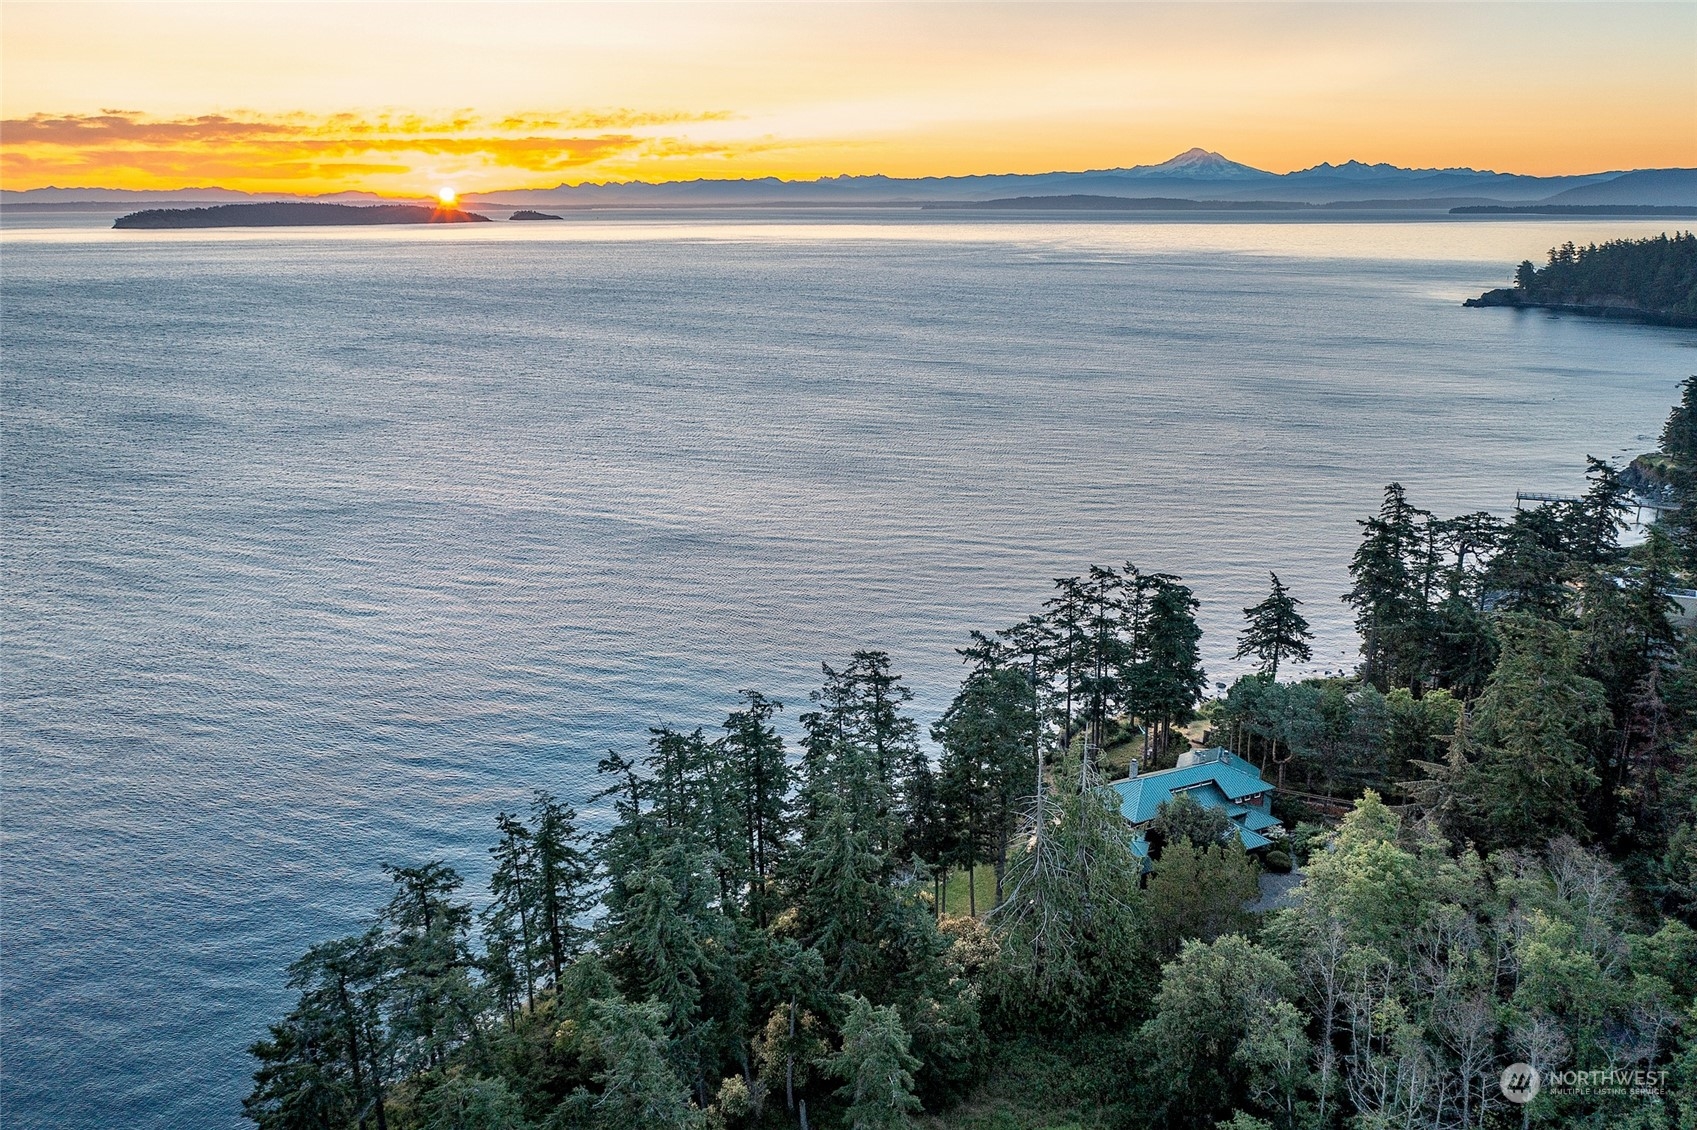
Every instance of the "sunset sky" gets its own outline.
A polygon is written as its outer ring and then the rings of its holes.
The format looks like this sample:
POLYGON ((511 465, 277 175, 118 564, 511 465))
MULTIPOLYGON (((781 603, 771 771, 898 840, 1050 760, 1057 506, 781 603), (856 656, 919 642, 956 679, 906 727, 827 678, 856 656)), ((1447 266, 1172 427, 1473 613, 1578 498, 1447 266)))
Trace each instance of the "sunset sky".
POLYGON ((882 173, 903 176, 1104 168, 1156 162, 1196 145, 1275 172, 1344 159, 1549 174, 1697 164, 1697 4, 1447 4, 919 5, 3 4, 0 13, 0 185, 157 188, 201 186, 310 192, 362 189, 401 195, 545 186, 589 180, 882 173))

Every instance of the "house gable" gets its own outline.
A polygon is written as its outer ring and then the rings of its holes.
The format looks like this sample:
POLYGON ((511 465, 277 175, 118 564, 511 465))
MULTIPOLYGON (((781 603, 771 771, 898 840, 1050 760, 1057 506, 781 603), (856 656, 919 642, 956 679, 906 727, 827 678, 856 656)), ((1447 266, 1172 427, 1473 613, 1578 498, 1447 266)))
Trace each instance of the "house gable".
POLYGON ((1270 812, 1273 789, 1255 766, 1221 748, 1186 752, 1174 768, 1136 775, 1109 785, 1119 796, 1121 814, 1136 830, 1136 841, 1143 841, 1145 828, 1157 815, 1161 804, 1180 793, 1188 793, 1204 808, 1224 811, 1247 851, 1270 847, 1274 836, 1282 834, 1283 828, 1270 812))

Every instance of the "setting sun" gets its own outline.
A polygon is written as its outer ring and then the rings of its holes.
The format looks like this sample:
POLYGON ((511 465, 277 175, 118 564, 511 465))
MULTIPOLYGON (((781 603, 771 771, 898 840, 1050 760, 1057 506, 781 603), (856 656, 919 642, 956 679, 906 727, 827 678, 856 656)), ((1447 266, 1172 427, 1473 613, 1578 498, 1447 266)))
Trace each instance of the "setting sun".
POLYGON ((452 207, 456 205, 458 198, 458 194, 453 188, 447 187, 442 187, 437 194, 441 206, 446 207, 452 207))

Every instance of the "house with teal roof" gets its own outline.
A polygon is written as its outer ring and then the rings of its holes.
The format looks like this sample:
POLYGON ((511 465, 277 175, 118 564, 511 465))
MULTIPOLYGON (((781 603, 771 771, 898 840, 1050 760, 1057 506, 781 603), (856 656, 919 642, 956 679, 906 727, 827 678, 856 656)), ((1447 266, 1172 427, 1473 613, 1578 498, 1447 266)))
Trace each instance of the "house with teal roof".
POLYGON ((1255 851, 1271 847, 1274 839, 1283 835, 1283 827, 1270 811, 1274 787, 1264 779, 1256 766, 1220 747, 1182 753, 1175 768, 1139 774, 1134 761, 1131 776, 1108 786, 1120 796, 1120 812, 1134 829, 1133 846, 1146 861, 1148 849, 1144 831, 1155 818, 1162 803, 1185 792, 1203 807, 1225 812, 1246 851, 1255 851))

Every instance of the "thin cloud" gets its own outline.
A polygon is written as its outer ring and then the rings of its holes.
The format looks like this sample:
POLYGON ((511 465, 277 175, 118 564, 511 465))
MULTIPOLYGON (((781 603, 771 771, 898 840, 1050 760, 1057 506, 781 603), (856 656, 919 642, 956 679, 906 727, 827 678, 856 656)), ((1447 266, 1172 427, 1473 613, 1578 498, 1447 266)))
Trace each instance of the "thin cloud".
POLYGON ((69 175, 127 183, 140 179, 160 188, 166 181, 220 177, 232 183, 322 181, 338 177, 399 179, 459 175, 481 180, 505 171, 510 179, 537 174, 559 175, 609 160, 729 155, 766 148, 693 140, 683 134, 690 126, 731 120, 728 111, 654 113, 624 110, 519 113, 489 120, 468 111, 433 116, 410 113, 262 114, 239 111, 169 118, 109 108, 97 114, 38 114, 0 121, 0 178, 11 188, 43 183, 69 175))

